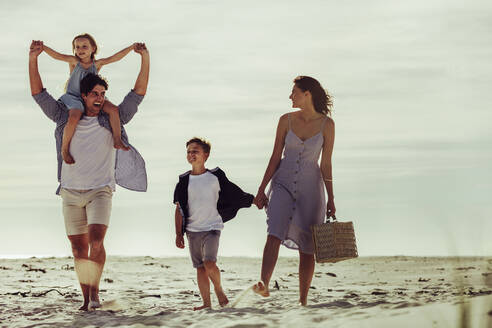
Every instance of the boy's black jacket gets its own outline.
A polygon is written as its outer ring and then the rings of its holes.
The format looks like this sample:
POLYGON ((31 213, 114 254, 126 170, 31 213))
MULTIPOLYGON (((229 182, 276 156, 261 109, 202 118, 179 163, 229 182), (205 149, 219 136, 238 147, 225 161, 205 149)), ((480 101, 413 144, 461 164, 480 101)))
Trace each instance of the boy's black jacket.
MULTIPOLYGON (((217 209, 224 223, 234 218, 240 208, 250 207, 253 201, 254 196, 243 191, 236 185, 228 180, 225 174, 219 167, 208 171, 217 177, 220 185, 219 199, 217 203, 217 209)), ((179 205, 182 217, 183 217, 183 233, 186 233, 186 226, 189 215, 188 208, 188 188, 189 178, 191 171, 189 171, 179 176, 179 181, 176 186, 174 192, 174 203, 179 205)))

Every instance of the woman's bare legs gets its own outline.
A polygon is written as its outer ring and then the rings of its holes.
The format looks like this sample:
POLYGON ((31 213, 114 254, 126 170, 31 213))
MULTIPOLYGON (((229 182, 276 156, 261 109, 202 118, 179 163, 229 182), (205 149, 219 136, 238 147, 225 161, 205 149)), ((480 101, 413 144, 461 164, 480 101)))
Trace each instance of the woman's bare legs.
POLYGON ((263 254, 261 274, 261 281, 256 284, 252 287, 253 291, 260 295, 265 297, 269 296, 269 283, 275 267, 278 257, 279 250, 281 242, 280 239, 271 235, 268 235, 263 254))
POLYGON ((311 283, 314 272, 315 265, 314 254, 307 254, 299 251, 300 260, 299 267, 299 286, 300 296, 299 301, 303 306, 307 305, 307 298, 311 283))

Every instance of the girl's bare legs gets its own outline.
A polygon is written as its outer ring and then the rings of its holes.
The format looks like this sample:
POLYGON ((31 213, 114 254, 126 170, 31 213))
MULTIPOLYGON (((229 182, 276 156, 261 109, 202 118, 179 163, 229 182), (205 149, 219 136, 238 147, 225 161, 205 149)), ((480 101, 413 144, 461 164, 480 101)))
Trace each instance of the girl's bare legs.
POLYGON ((69 115, 68 120, 64 128, 62 142, 62 146, 61 151, 63 159, 67 164, 74 164, 75 162, 69 151, 70 145, 71 140, 73 136, 78 123, 82 115, 83 111, 76 109, 69 110, 69 115))
POLYGON ((197 268, 197 278, 199 290, 203 301, 203 305, 198 307, 194 307, 194 311, 199 310, 206 308, 210 308, 211 306, 210 291, 210 284, 208 275, 206 271, 205 267, 201 267, 197 268))
POLYGON ((299 269, 299 284, 300 298, 299 300, 300 304, 304 306, 307 305, 307 298, 311 283, 314 272, 315 264, 314 254, 309 254, 303 253, 299 251, 300 258, 299 269))
POLYGON ((204 261, 204 266, 207 274, 214 286, 214 289, 219 302, 219 305, 222 307, 228 304, 228 299, 225 294, 222 288, 221 283, 220 271, 215 262, 211 261, 204 261))
POLYGON ((109 115, 109 119, 113 134, 114 148, 118 149, 122 149, 126 151, 130 148, 123 144, 121 137, 121 123, 119 115, 118 107, 106 100, 103 106, 103 111, 109 115))
POLYGON ((265 297, 269 296, 269 283, 275 267, 278 256, 281 240, 271 235, 268 235, 263 254, 261 274, 261 281, 256 284, 252 287, 254 292, 258 293, 260 295, 265 297))

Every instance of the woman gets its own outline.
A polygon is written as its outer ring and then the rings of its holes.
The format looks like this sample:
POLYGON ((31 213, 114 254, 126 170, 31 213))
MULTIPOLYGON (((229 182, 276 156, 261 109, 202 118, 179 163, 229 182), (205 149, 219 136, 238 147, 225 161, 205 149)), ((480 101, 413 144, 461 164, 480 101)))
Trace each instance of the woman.
POLYGON ((323 223, 325 215, 330 216, 335 215, 334 195, 333 195, 331 158, 334 141, 334 121, 327 115, 331 115, 332 101, 331 96, 327 94, 318 81, 308 76, 300 76, 295 79, 291 95, 292 107, 301 110, 282 115, 279 120, 273 152, 254 202, 260 209, 267 205, 267 216, 268 234, 263 256, 261 275, 261 281, 253 286, 254 291, 263 296, 269 296, 269 284, 278 256, 279 248, 281 243, 290 248, 299 250, 300 261, 299 268, 300 297, 299 302, 303 305, 307 305, 307 297, 314 271, 314 246, 310 229, 311 225, 323 223), (271 179, 271 185, 268 198, 265 193, 265 189, 271 179), (324 188, 326 188, 328 200, 325 206, 324 188), (317 163, 322 150, 321 165, 317 163), (285 156, 281 158, 283 150, 285 156))

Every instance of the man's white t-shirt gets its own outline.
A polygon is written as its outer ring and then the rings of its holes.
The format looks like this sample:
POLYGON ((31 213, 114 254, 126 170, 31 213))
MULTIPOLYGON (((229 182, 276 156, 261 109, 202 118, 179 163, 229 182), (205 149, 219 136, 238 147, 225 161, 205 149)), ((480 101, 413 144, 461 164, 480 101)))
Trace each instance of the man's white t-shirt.
POLYGON ((189 175, 188 192, 188 205, 189 213, 188 222, 186 226, 186 231, 195 232, 215 230, 222 230, 224 225, 221 217, 217 209, 217 204, 219 197, 220 185, 217 177, 208 171, 200 175, 189 175))
POLYGON ((80 120, 77 126, 70 144, 70 152, 75 161, 74 165, 63 162, 61 173, 61 187, 67 189, 88 190, 108 186, 114 191, 115 187, 114 169, 115 165, 115 150, 113 146, 113 140, 112 133, 98 123, 98 117, 83 116, 80 120))

